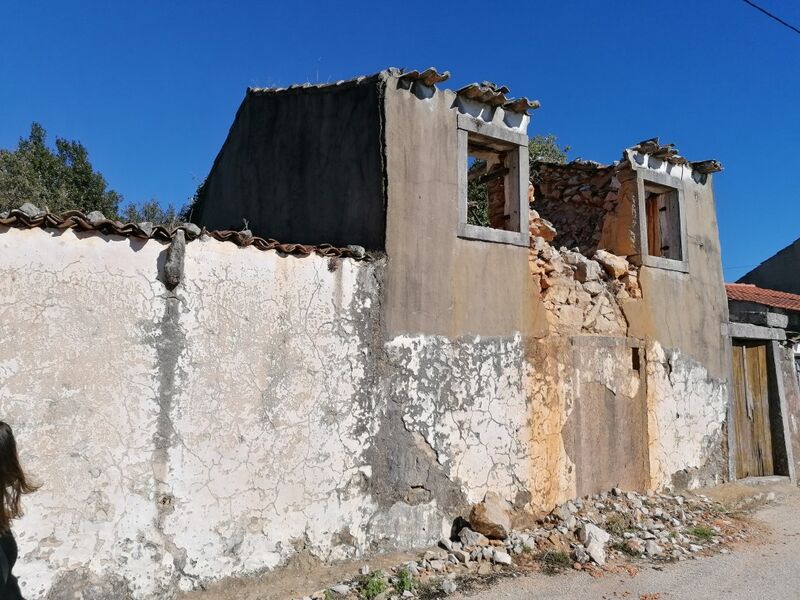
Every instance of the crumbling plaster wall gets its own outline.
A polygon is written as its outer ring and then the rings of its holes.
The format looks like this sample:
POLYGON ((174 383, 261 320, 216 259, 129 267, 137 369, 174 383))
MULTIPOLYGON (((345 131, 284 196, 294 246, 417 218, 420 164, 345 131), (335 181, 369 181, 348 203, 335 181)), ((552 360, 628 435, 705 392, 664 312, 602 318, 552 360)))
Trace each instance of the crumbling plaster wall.
MULTIPOLYGON (((539 211, 532 221, 532 230, 547 236, 553 245, 569 243, 576 251, 561 247, 560 252, 542 238, 534 238, 531 250, 531 272, 541 288, 552 335, 543 342, 554 353, 566 356, 560 336, 611 335, 641 348, 643 401, 647 403, 645 485, 653 488, 690 487, 721 481, 727 474, 725 428, 729 350, 722 328, 728 317, 723 282, 711 176, 698 177, 688 165, 675 165, 628 150, 613 168, 586 162, 563 165, 538 165, 533 207, 539 211), (688 245, 685 249, 688 267, 684 273, 640 264, 637 178, 655 173, 683 192, 688 245), (618 258, 594 253, 597 248, 623 255, 618 258), (555 236, 542 225, 542 218, 555 225, 555 236)), ((545 397, 561 397, 562 410, 570 412, 572 403, 602 407, 585 387, 576 394, 577 384, 565 385, 570 379, 559 375, 559 381, 544 379, 545 397)), ((609 350, 601 345, 583 359, 600 367, 609 350)), ((576 472, 591 470, 589 465, 573 459, 576 472)), ((596 418, 609 423, 614 417, 601 411, 596 418)), ((599 387, 597 393, 608 393, 609 388, 599 387)), ((630 357, 616 356, 616 360, 629 361, 630 357)), ((626 454, 617 447, 618 459, 626 454)))
MULTIPOLYGON (((720 325, 727 319, 711 184, 707 176, 700 185, 686 169, 674 172, 691 202, 685 219, 690 223, 689 273, 652 272, 633 264, 612 275, 590 258, 599 246, 630 257, 638 252, 638 215, 636 181, 638 168, 674 169, 652 161, 604 168, 584 163, 574 181, 561 177, 557 185, 580 196, 587 218, 554 217, 585 255, 568 249, 556 250, 542 238, 533 238, 526 274, 521 272, 522 248, 457 238, 456 103, 446 90, 420 94, 392 87, 390 80, 386 90, 386 157, 388 178, 386 319, 387 341, 408 349, 404 361, 446 361, 445 349, 469 336, 493 337, 507 342, 518 335, 523 346, 524 391, 515 410, 527 412, 528 420, 520 435, 528 435, 527 449, 517 456, 528 466, 522 492, 506 487, 502 490, 510 502, 529 494, 528 509, 545 509, 577 493, 599 489, 617 476, 617 484, 629 477, 631 487, 690 485, 716 477, 721 445, 711 448, 724 424, 725 348, 720 325), (614 437, 620 411, 634 421, 626 449, 612 444, 596 455, 614 467, 602 473, 592 464, 593 455, 579 453, 577 441, 614 437), (647 344, 658 342, 687 361, 680 380, 657 368, 663 358, 647 344), (708 426, 708 431, 683 430, 682 423, 659 417, 678 405, 685 415, 708 426), (711 392, 692 396, 692 407, 680 404, 688 384, 711 392), (640 348, 640 369, 632 369, 631 347, 640 348), (715 457, 707 464, 696 458, 710 451, 715 457), (609 340, 606 345, 590 341, 596 335, 609 340), (676 294, 691 307, 672 302, 676 294), (656 365, 647 367, 650 353, 656 365), (647 276, 647 290, 639 279, 647 276), (672 478, 685 472, 693 476, 672 478), (591 230, 576 229, 581 223, 591 230)), ((533 214, 532 234, 553 234, 551 229, 533 214)), ((460 397, 445 385, 436 391, 442 403, 460 397)), ((563 199, 548 198, 553 207, 563 199)))
MULTIPOLYGON (((379 354, 373 340, 383 263, 312 257, 300 259, 209 240, 192 242, 186 248, 183 282, 171 292, 160 282, 166 245, 84 233, 5 229, 1 233, 0 331, 8 342, 0 347, 0 404, 3 416, 18 432, 24 464, 44 487, 25 501, 27 515, 15 527, 21 554, 19 573, 27 597, 66 597, 93 583, 111 597, 164 598, 213 578, 249 574, 278 565, 303 547, 324 559, 366 551, 371 537, 385 534, 378 514, 384 512, 369 491, 370 466, 365 458, 378 429, 383 397, 373 392, 379 354)), ((440 536, 442 524, 439 516, 428 536, 440 536)))
MULTIPOLYGON (((491 489, 523 509, 531 506, 530 482, 533 457, 530 449, 531 405, 526 382, 533 367, 527 352, 530 342, 546 334, 548 326, 539 291, 528 271, 528 249, 520 246, 459 238, 458 108, 455 94, 447 90, 403 89, 390 77, 385 90, 385 126, 387 190, 387 269, 384 301, 386 346, 394 377, 392 397, 397 405, 394 429, 404 428, 424 437, 437 453, 438 463, 460 481, 464 494, 459 502, 480 500, 491 489)), ((491 121, 492 115, 488 108, 482 116, 491 121)))
POLYGON ((684 250, 689 272, 672 271, 645 265, 639 268, 639 282, 642 292, 642 300, 622 300, 621 304, 629 325, 629 335, 648 341, 649 410, 651 415, 651 476, 654 487, 672 485, 680 487, 720 481, 727 476, 727 447, 724 432, 729 386, 730 348, 724 329, 729 317, 723 277, 712 176, 698 177, 688 165, 677 165, 631 155, 631 164, 638 173, 650 170, 669 175, 673 186, 683 188, 687 246, 684 250), (658 345, 665 353, 668 367, 664 368, 658 345))
POLYGON ((383 327, 385 259, 366 262, 314 256, 297 258, 202 238, 186 244, 181 283, 171 291, 163 284, 168 244, 88 233, 3 228, 0 297, 0 333, 18 342, 0 347, 0 408, 19 436, 23 462, 44 487, 24 500, 28 513, 15 527, 21 554, 19 573, 28 597, 66 598, 91 586, 112 598, 166 598, 224 576, 248 576, 280 565, 301 550, 325 560, 432 543, 449 529, 452 518, 492 488, 524 505, 528 500, 526 477, 530 457, 524 384, 526 365, 522 336, 393 336, 387 342, 383 327))
MULTIPOLYGON (((154 371, 158 350, 146 340, 151 333, 144 324, 159 324, 165 310, 164 287, 157 279, 157 262, 164 245, 133 240, 112 240, 90 235, 83 239, 71 231, 59 233, 1 228, 0 233, 0 338, 0 403, 3 419, 14 427, 24 465, 43 486, 39 492, 25 499, 26 517, 14 526, 20 549, 18 572, 26 597, 41 598, 64 570, 84 568, 122 578, 129 573, 141 573, 138 585, 145 596, 160 586, 150 575, 163 556, 159 532, 154 525, 157 515, 153 458, 156 447, 154 425, 159 415, 158 386, 154 371)), ((175 569, 167 557, 159 578, 171 578, 175 569)))

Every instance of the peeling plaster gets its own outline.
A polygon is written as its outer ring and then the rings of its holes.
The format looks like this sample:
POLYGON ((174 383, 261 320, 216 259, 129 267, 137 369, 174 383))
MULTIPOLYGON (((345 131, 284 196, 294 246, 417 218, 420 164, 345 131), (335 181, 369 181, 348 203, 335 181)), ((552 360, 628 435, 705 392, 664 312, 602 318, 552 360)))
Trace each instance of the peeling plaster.
POLYGON ((436 453, 437 459, 451 480, 459 482, 469 502, 481 501, 487 491, 491 490, 512 501, 524 489, 531 458, 527 438, 527 402, 523 387, 524 355, 520 334, 509 338, 467 338, 455 341, 439 336, 398 336, 387 344, 388 359, 391 365, 391 389, 402 401, 403 420, 408 430, 419 433, 436 453))
POLYGON ((693 488, 723 482, 725 470, 722 448, 728 399, 727 382, 710 376, 702 365, 676 350, 665 350, 656 341, 647 344, 647 386, 651 487, 655 489, 675 487, 693 488))

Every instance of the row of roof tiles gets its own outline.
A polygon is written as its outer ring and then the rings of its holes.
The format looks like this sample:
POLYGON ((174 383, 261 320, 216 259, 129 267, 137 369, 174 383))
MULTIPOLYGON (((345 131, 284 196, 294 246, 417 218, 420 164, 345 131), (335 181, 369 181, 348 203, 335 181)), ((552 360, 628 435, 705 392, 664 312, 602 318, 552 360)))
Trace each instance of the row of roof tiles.
POLYGON ((800 311, 800 295, 758 287, 752 284, 730 283, 726 285, 726 292, 729 300, 757 303, 763 305, 793 311, 800 311))
MULTIPOLYGON (((264 88, 248 87, 248 94, 257 95, 269 95, 292 91, 315 89, 344 88, 376 81, 382 76, 387 74, 406 82, 419 82, 428 87, 434 87, 450 78, 450 71, 439 72, 436 68, 431 67, 422 71, 414 70, 407 71, 391 67, 383 71, 373 74, 335 82, 294 84, 287 87, 264 88)), ((526 97, 512 98, 508 96, 510 89, 505 86, 499 86, 491 82, 486 81, 479 83, 473 83, 458 89, 455 93, 459 96, 495 107, 501 107, 505 110, 512 112, 526 114, 528 110, 539 108, 540 104, 537 100, 530 100, 526 97)))
POLYGON ((105 234, 131 238, 148 239, 169 242, 178 230, 183 230, 187 242, 204 235, 222 242, 230 242, 242 247, 251 246, 263 251, 272 250, 282 254, 304 257, 315 254, 326 257, 342 257, 358 259, 370 259, 369 255, 360 246, 336 247, 328 244, 312 245, 292 243, 281 243, 273 239, 266 239, 254 236, 248 231, 216 230, 210 231, 190 223, 186 223, 171 227, 146 223, 125 223, 105 218, 102 214, 96 211, 86 214, 80 211, 69 211, 59 214, 42 211, 31 204, 27 203, 21 207, 0 214, 0 225, 24 229, 38 228, 67 229, 74 229, 78 231, 95 231, 105 234))
MULTIPOLYGON (((707 174, 724 170, 722 164, 716 160, 690 161, 679 154, 674 144, 660 144, 659 138, 655 137, 641 142, 631 147, 626 149, 677 165, 688 165, 695 171, 702 174, 707 174)), ((609 165, 590 160, 579 159, 563 164, 541 161, 542 164, 558 168, 585 170, 597 170, 614 168, 619 162, 609 165)))

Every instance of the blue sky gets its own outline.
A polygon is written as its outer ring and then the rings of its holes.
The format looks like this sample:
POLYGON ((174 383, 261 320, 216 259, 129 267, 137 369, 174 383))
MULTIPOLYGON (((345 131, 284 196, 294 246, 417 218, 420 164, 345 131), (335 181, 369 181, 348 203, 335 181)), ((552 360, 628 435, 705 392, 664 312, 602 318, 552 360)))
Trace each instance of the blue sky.
MULTIPOLYGON (((732 280, 800 235, 800 198, 796 192, 800 163, 795 147, 800 135, 800 37, 738 0, 673 3, 637 1, 493 3, 462 0, 458 2, 231 2, 198 0, 193 2, 47 2, 7 0, 0 5, 0 147, 13 147, 35 119, 52 135, 81 140, 95 165, 127 200, 183 204, 209 170, 247 87, 342 79, 392 66, 451 70, 450 87, 487 79, 510 86, 513 94, 540 99, 529 133, 553 133, 572 148, 570 156, 609 162, 618 158, 623 147, 655 135, 675 144, 691 160, 718 158, 726 167, 715 181, 726 280, 732 280)), ((800 2, 761 0, 762 5, 800 27, 800 2)))

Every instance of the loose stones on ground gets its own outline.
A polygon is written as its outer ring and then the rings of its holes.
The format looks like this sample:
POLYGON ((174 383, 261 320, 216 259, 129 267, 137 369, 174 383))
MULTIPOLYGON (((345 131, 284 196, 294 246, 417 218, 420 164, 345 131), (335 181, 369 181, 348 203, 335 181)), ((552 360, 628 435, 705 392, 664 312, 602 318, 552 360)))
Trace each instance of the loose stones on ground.
MULTIPOLYGON (((559 567, 572 564, 575 569, 603 567, 611 558, 641 557, 653 561, 687 560, 711 552, 728 552, 721 544, 746 538, 749 532, 727 514, 723 507, 702 496, 688 498, 681 495, 627 492, 616 488, 610 492, 567 502, 557 507, 534 528, 521 531, 511 529, 510 506, 494 494, 488 493, 484 501, 474 506, 470 515, 476 521, 460 530, 454 539, 442 538, 438 548, 425 550, 419 559, 394 568, 386 577, 387 590, 377 597, 383 599, 416 597, 420 585, 434 586, 437 592, 451 595, 458 587, 457 578, 486 575, 516 568, 528 569, 535 564, 545 565, 545 557, 555 558, 559 567), (414 581, 410 589, 400 589, 401 572, 403 581, 414 581)), ((329 593, 350 599, 361 598, 358 579, 331 587, 329 593)), ((372 576, 367 565, 360 570, 362 578, 372 576)), ((752 502, 776 499, 763 494, 752 502)), ((321 591, 315 598, 326 598, 321 591)))

